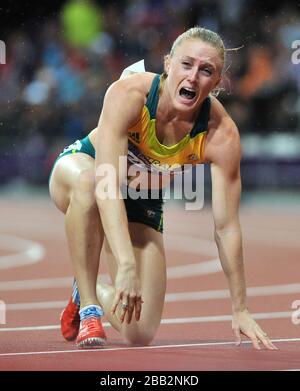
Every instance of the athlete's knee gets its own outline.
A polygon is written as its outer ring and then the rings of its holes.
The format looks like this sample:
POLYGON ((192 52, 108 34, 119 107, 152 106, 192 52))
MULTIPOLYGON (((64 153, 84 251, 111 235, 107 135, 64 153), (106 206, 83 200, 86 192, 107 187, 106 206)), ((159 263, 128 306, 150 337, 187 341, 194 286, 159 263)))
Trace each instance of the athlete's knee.
POLYGON ((70 189, 67 184, 60 180, 56 178, 53 174, 49 182, 49 190, 50 196, 52 200, 58 209, 64 213, 66 213, 70 200, 70 189))
POLYGON ((150 344, 153 340, 155 336, 155 331, 147 330, 148 331, 143 330, 139 330, 131 333, 127 333, 123 336, 126 342, 131 345, 136 346, 146 346, 150 344))
POLYGON ((72 186, 71 195, 71 201, 77 203, 83 208, 90 210, 97 208, 97 205, 95 197, 95 186, 94 169, 83 169, 78 173, 74 179, 72 186))

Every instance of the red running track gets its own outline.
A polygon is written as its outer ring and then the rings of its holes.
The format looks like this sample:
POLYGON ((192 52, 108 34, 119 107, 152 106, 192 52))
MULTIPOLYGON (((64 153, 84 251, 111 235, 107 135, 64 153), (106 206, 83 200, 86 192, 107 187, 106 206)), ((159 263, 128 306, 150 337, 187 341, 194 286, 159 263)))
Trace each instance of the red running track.
MULTIPOLYGON (((279 351, 257 351, 248 343, 243 343, 241 347, 234 346, 230 318, 230 304, 226 281, 217 258, 217 252, 213 240, 213 223, 210 208, 198 212, 185 211, 182 205, 167 205, 165 215, 165 234, 168 274, 167 294, 162 323, 155 339, 149 347, 128 347, 107 324, 108 344, 103 350, 78 351, 73 344, 63 340, 58 326, 60 313, 70 294, 72 278, 72 271, 63 230, 63 217, 48 200, 39 199, 34 201, 17 201, 1 200, 0 266, 1 270, 0 297, 6 310, 5 324, 0 324, 0 370, 20 370, 89 370, 102 371, 177 370, 291 370, 300 368, 300 323, 300 315, 292 317, 292 302, 300 300, 299 263, 299 222, 300 212, 294 210, 276 211, 260 207, 244 207, 241 212, 244 241, 244 250, 250 310, 278 347, 279 351)), ((105 263, 102 259, 101 272, 106 273, 105 263)))

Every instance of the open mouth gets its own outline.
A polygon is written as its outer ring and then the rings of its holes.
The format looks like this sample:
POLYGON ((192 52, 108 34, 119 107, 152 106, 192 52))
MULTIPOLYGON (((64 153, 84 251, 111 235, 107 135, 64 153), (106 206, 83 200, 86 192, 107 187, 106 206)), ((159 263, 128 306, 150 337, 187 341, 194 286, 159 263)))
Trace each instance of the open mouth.
POLYGON ((196 92, 192 89, 186 87, 182 87, 179 92, 180 96, 190 100, 194 99, 196 95, 196 92))

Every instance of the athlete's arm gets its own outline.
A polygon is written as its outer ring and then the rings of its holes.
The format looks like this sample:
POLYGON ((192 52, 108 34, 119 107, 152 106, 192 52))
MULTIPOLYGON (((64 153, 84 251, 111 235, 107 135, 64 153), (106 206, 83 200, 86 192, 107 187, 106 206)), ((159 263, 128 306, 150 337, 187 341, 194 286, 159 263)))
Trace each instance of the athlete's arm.
MULTIPOLYGON (((128 146, 127 131, 130 126, 136 122, 144 104, 145 95, 135 83, 127 79, 115 82, 108 90, 105 97, 103 107, 98 126, 95 145, 96 153, 96 199, 104 231, 109 244, 118 264, 118 270, 115 283, 116 295, 113 302, 112 313, 116 311, 119 302, 124 302, 129 304, 127 312, 127 322, 131 321, 133 309, 137 320, 139 319, 141 310, 141 289, 136 267, 136 262, 128 228, 128 223, 124 200, 119 197, 120 184, 126 176, 126 168, 119 171, 119 164, 121 156, 127 163, 127 150, 128 146), (111 178, 109 185, 116 195, 105 199, 100 195, 108 191, 107 178, 111 178), (103 172, 107 169, 111 171, 109 173, 103 172)), ((123 322, 125 315, 126 309, 121 318, 123 322)))
POLYGON ((211 164, 212 192, 212 205, 215 228, 215 238, 219 253, 223 269, 228 280, 232 301, 233 311, 242 311, 247 308, 246 299, 246 292, 242 248, 242 237, 239 220, 239 205, 241 189, 240 171, 239 167, 240 161, 240 151, 239 142, 234 130, 226 129, 222 130, 228 134, 226 144, 216 146, 211 164))
POLYGON ((239 219, 239 208, 241 189, 240 167, 241 151, 240 140, 238 131, 234 123, 229 116, 225 115, 220 121, 217 128, 212 130, 208 140, 208 152, 211 163, 212 191, 212 205, 215 228, 215 239, 218 249, 219 255, 224 272, 228 281, 232 303, 233 317, 233 329, 238 343, 241 343, 241 333, 250 338, 255 348, 259 349, 259 340, 269 349, 275 348, 266 335, 248 312, 246 298, 246 289, 242 245, 242 236, 239 219))

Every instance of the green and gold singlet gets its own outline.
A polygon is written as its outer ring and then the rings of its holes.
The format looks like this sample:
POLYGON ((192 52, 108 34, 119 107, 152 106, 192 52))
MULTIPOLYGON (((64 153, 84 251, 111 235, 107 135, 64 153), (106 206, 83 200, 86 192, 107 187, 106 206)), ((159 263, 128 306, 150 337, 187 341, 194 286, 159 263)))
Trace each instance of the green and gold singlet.
MULTIPOLYGON (((156 120, 155 118, 159 97, 160 75, 156 75, 153 80, 147 99, 138 122, 128 130, 128 162, 142 167, 148 171, 152 172, 173 173, 182 172, 185 165, 194 165, 205 162, 203 155, 210 111, 210 98, 208 97, 204 100, 196 122, 193 128, 181 141, 174 145, 170 146, 165 146, 158 141, 156 134, 155 124, 156 120)), ((128 222, 137 222, 151 227, 159 232, 163 232, 163 198, 161 194, 158 198, 139 198, 137 199, 125 198, 124 201, 127 213, 128 222)), ((95 149, 87 135, 84 139, 78 140, 71 145, 66 147, 59 155, 54 164, 65 155, 83 153, 95 158, 95 149)))
POLYGON ((149 171, 157 170, 163 172, 181 172, 185 164, 193 165, 205 162, 204 161, 203 155, 210 110, 210 97, 206 98, 203 103, 196 122, 192 130, 181 140, 177 144, 170 146, 166 146, 160 143, 156 135, 155 122, 156 124, 156 113, 159 97, 160 75, 156 75, 152 83, 145 106, 143 108, 139 121, 132 127, 128 131, 128 159, 130 163, 146 166, 149 171))

